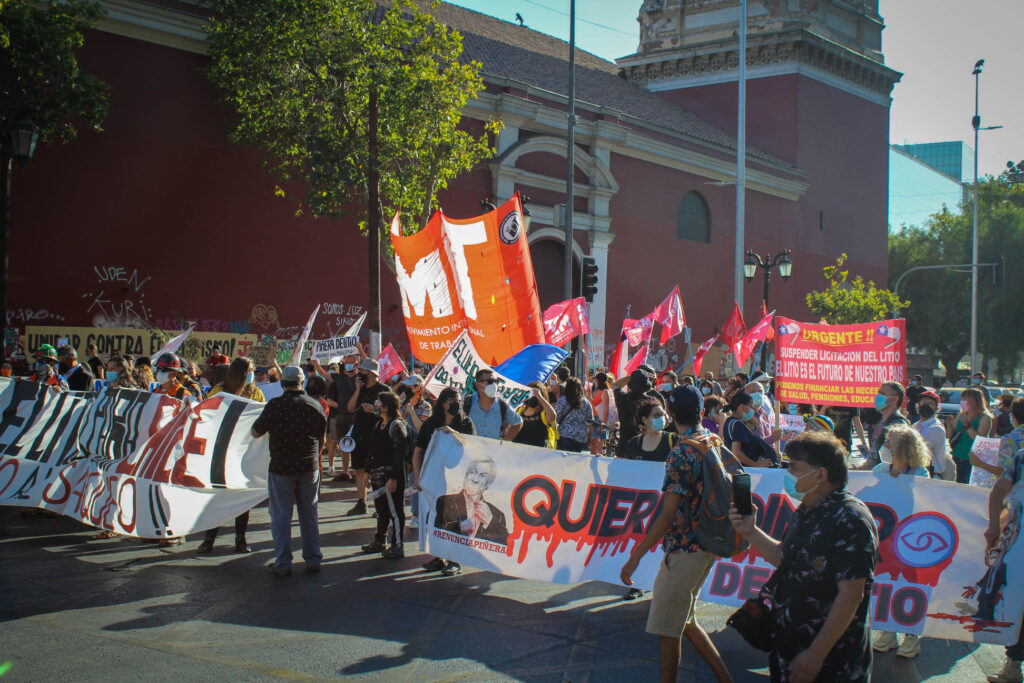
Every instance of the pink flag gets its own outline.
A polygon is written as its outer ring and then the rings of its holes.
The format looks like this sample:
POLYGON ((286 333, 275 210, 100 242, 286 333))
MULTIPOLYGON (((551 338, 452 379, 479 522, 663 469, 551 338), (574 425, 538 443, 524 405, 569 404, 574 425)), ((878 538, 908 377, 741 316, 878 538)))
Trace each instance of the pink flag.
POLYGON ((727 346, 734 347, 746 332, 746 327, 737 303, 734 302, 734 308, 729 318, 726 322, 721 331, 721 341, 727 346))
POLYGON ((711 349, 718 338, 718 335, 715 336, 703 343, 694 355, 693 361, 694 373, 694 377, 699 380, 703 359, 707 352, 711 349))
POLYGON ((575 337, 589 332, 589 324, 586 303, 584 297, 580 297, 552 305, 544 311, 544 330, 546 343, 556 346, 562 346, 575 337))
POLYGON ((646 343, 650 338, 652 333, 655 320, 652 314, 640 319, 625 319, 623 322, 622 330, 631 346, 636 346, 642 343, 646 343))
POLYGON ((774 310, 766 316, 739 340, 733 346, 733 352, 738 368, 746 363, 750 356, 755 346, 759 342, 764 342, 772 330, 771 323, 774 314, 774 310))
POLYGON ((617 377, 625 376, 634 370, 646 360, 648 348, 646 343, 649 339, 653 328, 653 319, 649 316, 640 320, 624 319, 620 340, 612 359, 611 367, 613 374, 617 377), (643 346, 634 356, 630 357, 630 347, 643 346))
POLYGON ((685 325, 685 317, 677 285, 661 304, 655 309, 651 315, 663 328, 661 334, 660 343, 664 344, 672 337, 680 333, 685 325))
MULTIPOLYGON (((761 311, 762 317, 767 317, 768 313, 765 300, 762 299, 761 304, 761 311)), ((775 335, 774 328, 771 328, 765 340, 767 343, 773 340, 775 335)))
POLYGON ((390 342, 377 359, 380 369, 378 376, 379 381, 385 383, 401 372, 408 372, 403 362, 391 343, 390 342))

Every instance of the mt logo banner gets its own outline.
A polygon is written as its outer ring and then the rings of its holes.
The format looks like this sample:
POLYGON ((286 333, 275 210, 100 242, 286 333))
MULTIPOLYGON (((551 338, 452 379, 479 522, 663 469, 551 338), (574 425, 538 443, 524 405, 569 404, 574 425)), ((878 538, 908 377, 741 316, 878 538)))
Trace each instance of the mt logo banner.
POLYGON ((416 358, 431 365, 437 363, 463 330, 467 331, 481 357, 490 365, 499 364, 527 345, 545 343, 543 319, 531 257, 525 233, 519 193, 496 210, 474 218, 455 220, 437 211, 422 230, 403 237, 396 215, 391 231, 395 255, 395 267, 410 344, 416 358))
POLYGON ((774 321, 775 337, 775 370, 778 399, 783 402, 870 408, 881 382, 891 381, 906 383, 906 332, 904 319, 872 323, 844 325, 808 324, 777 316, 774 321))

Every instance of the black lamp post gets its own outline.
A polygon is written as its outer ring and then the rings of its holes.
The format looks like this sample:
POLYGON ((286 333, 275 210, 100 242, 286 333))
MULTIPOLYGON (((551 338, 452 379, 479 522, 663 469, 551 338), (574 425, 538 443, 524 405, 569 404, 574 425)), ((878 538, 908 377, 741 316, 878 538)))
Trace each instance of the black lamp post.
MULTIPOLYGON (((0 139, 0 266, 2 270, 0 274, 0 329, 6 330, 7 316, 7 298, 10 184, 13 160, 17 159, 20 167, 33 157, 41 131, 31 120, 25 117, 13 124, 0 139)), ((6 333, 0 340, 0 360, 6 360, 6 333)))
POLYGON ((747 251, 743 269, 745 279, 749 282, 753 280, 759 267, 764 270, 764 292, 763 297, 766 308, 770 311, 769 300, 771 270, 777 266, 781 277, 786 281, 791 276, 792 264, 790 257, 791 251, 787 249, 773 257, 769 251, 763 258, 751 250, 747 251))

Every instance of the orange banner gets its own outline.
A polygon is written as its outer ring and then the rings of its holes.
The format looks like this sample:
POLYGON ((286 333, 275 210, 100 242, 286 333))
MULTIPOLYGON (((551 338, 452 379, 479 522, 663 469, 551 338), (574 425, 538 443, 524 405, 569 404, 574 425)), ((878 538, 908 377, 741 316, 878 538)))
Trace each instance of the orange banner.
POLYGON ((423 230, 403 237, 396 217, 392 224, 396 271, 410 343, 416 358, 428 363, 437 363, 463 330, 467 329, 474 347, 490 366, 500 363, 530 344, 544 343, 543 321, 532 263, 525 233, 520 201, 518 193, 495 211, 474 218, 455 220, 436 212, 423 230))

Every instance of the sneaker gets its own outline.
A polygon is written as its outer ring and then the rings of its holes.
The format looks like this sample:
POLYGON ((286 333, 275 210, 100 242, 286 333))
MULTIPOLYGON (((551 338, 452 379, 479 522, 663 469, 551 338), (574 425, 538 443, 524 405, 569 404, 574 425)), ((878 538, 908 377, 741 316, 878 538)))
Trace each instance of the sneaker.
POLYGON ((381 556, 386 559, 399 559, 404 558, 404 548, 400 545, 396 546, 394 545, 381 552, 381 556))
POLYGON ((344 514, 347 516, 354 516, 366 514, 367 510, 365 500, 358 500, 354 506, 344 514))
POLYGON ((183 542, 181 537, 174 537, 170 538, 163 539, 158 542, 158 547, 173 547, 179 545, 183 542))
POLYGON ((278 568, 273 561, 266 565, 267 571, 274 574, 278 576, 285 577, 292 575, 292 571, 290 567, 286 568, 278 568))
POLYGON ((1019 683, 1024 680, 1021 670, 1021 661, 1012 659, 1007 657, 1003 667, 998 674, 989 675, 987 679, 990 683, 1019 683))
POLYGON ((460 564, 455 562, 447 562, 445 566, 441 571, 442 575, 449 577, 458 575, 462 573, 462 568, 460 564))
POLYGON ((921 647, 919 637, 915 635, 907 634, 904 639, 897 652, 898 657, 910 659, 916 658, 921 652, 921 647))
POLYGON ((439 571, 444 569, 445 565, 445 561, 441 558, 435 557, 422 565, 422 568, 428 571, 439 571))
POLYGON ((236 535, 235 544, 235 552, 244 554, 252 552, 252 548, 248 545, 245 537, 236 535))
POLYGON ((896 635, 894 632, 882 631, 877 639, 873 642, 873 649, 878 652, 888 652, 899 647, 899 643, 896 635))
POLYGON ((407 527, 410 529, 415 529, 419 528, 418 518, 414 517, 408 521, 407 527))
POLYGON ((626 600, 635 600, 643 596, 644 591, 636 588, 630 588, 624 596, 623 599, 626 600))
POLYGON ((367 554, 374 553, 378 553, 383 551, 387 548, 382 542, 375 540, 374 541, 361 547, 362 552, 367 554))

